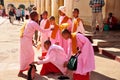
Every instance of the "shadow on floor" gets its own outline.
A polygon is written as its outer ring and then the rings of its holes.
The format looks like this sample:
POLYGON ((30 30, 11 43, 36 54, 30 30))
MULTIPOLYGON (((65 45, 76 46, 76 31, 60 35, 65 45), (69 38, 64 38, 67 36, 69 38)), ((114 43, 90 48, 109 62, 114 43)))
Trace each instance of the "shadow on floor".
MULTIPOLYGON (((94 71, 92 72, 91 73, 90 80, 118 80, 107 76, 94 71)), ((56 78, 60 75, 48 75, 47 78, 44 76, 43 77, 38 74, 36 74, 36 78, 33 80, 48 80, 54 78, 52 79, 57 80, 59 80, 56 78), (48 78, 49 78, 50 79, 48 79, 48 78)))
POLYGON ((91 75, 90 80, 116 80, 118 79, 111 78, 107 76, 94 71, 90 73, 92 74, 91 75))
POLYGON ((35 79, 33 80, 49 80, 47 78, 43 77, 36 73, 35 75, 35 79))
POLYGON ((18 24, 14 23, 13 25, 22 26, 24 24, 18 24))
MULTIPOLYGON (((36 73, 36 76, 34 80, 60 80, 57 78, 61 76, 62 75, 55 74, 51 74, 44 76, 40 76, 40 75, 36 73)), ((65 80, 72 80, 70 76, 68 77, 71 79, 64 79, 65 80)), ((62 80, 63 80, 63 79, 62 79, 62 80)))

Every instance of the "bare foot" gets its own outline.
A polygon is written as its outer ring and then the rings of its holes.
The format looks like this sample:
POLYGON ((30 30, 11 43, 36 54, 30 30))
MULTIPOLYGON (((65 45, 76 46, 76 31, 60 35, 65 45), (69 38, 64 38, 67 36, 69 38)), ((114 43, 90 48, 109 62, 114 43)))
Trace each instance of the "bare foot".
POLYGON ((18 78, 19 77, 27 78, 27 75, 23 74, 23 72, 19 72, 18 74, 18 78))
POLYGON ((120 62, 120 58, 118 57, 116 57, 115 60, 119 62, 120 62))

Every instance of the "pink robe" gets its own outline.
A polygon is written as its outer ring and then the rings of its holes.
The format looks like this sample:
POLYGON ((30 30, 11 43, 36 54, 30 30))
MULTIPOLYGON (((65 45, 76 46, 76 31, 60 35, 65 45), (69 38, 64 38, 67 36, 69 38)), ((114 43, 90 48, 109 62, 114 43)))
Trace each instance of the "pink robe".
MULTIPOLYGON (((63 47, 67 55, 68 54, 68 40, 65 40, 62 36, 62 35, 60 36, 60 46, 63 47)), ((67 28, 70 32, 72 28, 72 21, 70 19, 66 23, 70 24, 69 25, 68 28, 67 28)), ((60 16, 60 18, 59 18, 59 26, 64 18, 65 16, 60 16)), ((61 33, 60 33, 61 34, 61 33)))
POLYGON ((53 45, 55 44, 51 45, 45 58, 45 59, 38 61, 39 64, 42 64, 51 62, 53 64, 64 74, 66 73, 66 68, 63 67, 64 62, 67 61, 67 56, 63 48, 57 45, 53 45))
MULTIPOLYGON (((78 46, 81 51, 81 53, 78 57, 78 61, 77 70, 72 73, 83 75, 87 75, 85 74, 92 71, 95 69, 95 66, 94 53, 93 48, 91 42, 83 35, 79 33, 78 32, 76 36, 77 44, 77 48, 78 46)), ((71 48, 70 50, 72 50, 71 48)), ((70 59, 70 56, 69 57, 70 59)))
MULTIPOLYGON (((56 42, 60 43, 60 34, 61 36, 60 31, 58 28, 58 31, 57 31, 55 39, 54 39, 50 37, 50 40, 52 44, 55 44, 56 42)), ((52 25, 53 27, 55 26, 53 25, 52 25)), ((52 35, 52 30, 51 33, 52 35)))
POLYGON ((34 60, 34 51, 32 45, 32 38, 34 34, 35 30, 38 30, 42 32, 48 32, 49 31, 50 33, 50 30, 45 30, 41 29, 39 25, 35 22, 31 20, 29 20, 26 25, 25 28, 23 36, 20 40, 20 70, 23 71, 28 69, 29 68, 29 64, 33 62, 34 60))
MULTIPOLYGON (((49 36, 50 38, 50 33, 48 32, 44 33, 40 33, 40 39, 41 43, 42 53, 43 53, 47 52, 45 48, 44 47, 44 43, 47 39, 48 41, 49 36)), ((46 22, 48 19, 42 19, 41 24, 40 22, 40 26, 43 30, 45 28, 46 22)))
MULTIPOLYGON (((80 33, 85 34, 85 31, 82 21, 79 21, 79 22, 76 32, 82 32, 80 33)), ((74 24, 72 24, 73 28, 72 26, 72 32, 73 30, 74 24)), ((75 19, 76 20, 74 17, 73 21, 73 23, 75 19)))

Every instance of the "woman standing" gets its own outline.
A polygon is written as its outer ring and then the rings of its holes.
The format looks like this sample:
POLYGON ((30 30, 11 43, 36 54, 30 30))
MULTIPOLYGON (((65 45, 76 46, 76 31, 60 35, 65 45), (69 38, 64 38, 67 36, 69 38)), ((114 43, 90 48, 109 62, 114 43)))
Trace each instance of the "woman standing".
POLYGON ((38 18, 38 13, 36 12, 31 12, 30 14, 30 18, 31 18, 25 25, 24 27, 23 34, 21 37, 20 42, 20 70, 18 76, 20 77, 24 77, 26 76, 22 73, 25 71, 29 69, 29 64, 33 62, 34 60, 34 51, 32 45, 32 38, 34 34, 35 30, 41 31, 42 32, 46 32, 51 31, 49 29, 45 30, 41 29, 38 23, 37 24, 38 18))

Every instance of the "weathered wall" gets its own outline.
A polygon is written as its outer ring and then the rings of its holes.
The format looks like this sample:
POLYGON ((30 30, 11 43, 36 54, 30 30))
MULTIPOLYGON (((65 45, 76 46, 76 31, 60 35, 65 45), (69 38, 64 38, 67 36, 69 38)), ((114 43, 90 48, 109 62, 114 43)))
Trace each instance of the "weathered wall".
POLYGON ((106 3, 106 18, 109 12, 112 12, 115 17, 117 17, 117 20, 118 18, 120 22, 120 0, 107 0, 106 3))
POLYGON ((81 19, 85 20, 84 21, 84 24, 88 25, 91 24, 91 17, 92 13, 91 12, 91 8, 89 6, 89 0, 77 0, 79 1, 74 1, 74 8, 79 8, 80 12, 80 15, 79 15, 81 19))

